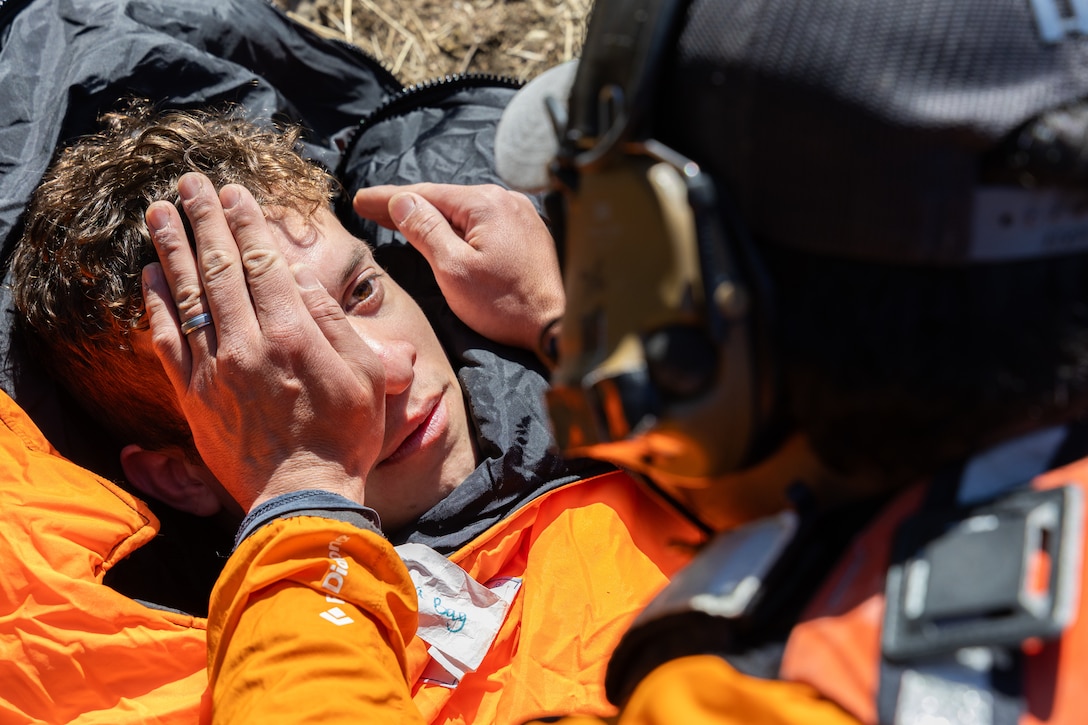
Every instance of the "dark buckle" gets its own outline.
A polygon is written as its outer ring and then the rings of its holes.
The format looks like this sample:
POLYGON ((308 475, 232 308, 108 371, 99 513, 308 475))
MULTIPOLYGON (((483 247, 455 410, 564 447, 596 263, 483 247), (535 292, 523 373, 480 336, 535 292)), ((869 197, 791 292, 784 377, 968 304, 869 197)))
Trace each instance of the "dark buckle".
POLYGON ((906 521, 896 533, 886 585, 886 601, 882 647, 884 656, 892 662, 946 655, 964 647, 983 646, 1017 647, 1033 637, 1044 641, 1058 636, 1071 622, 1079 592, 1083 515, 1081 490, 1073 485, 1047 490, 1020 489, 999 499, 971 509, 952 512, 922 512, 906 521))

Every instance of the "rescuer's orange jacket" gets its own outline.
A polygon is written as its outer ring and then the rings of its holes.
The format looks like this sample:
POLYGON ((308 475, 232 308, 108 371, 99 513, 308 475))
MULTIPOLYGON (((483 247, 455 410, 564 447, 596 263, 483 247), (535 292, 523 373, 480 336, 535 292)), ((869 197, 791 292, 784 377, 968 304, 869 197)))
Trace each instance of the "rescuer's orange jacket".
MULTIPOLYGON (((959 470, 906 490, 867 518, 799 606, 797 620, 783 632, 780 624, 761 633, 753 624, 789 578, 774 578, 773 566, 758 565, 759 547, 736 545, 740 538, 767 544, 777 524, 756 523, 718 537, 650 606, 618 647, 607 679, 611 693, 624 703, 617 725, 752 725, 829 725, 934 722, 1076 725, 1088 721, 1084 685, 1088 680, 1088 597, 1082 587, 1088 572, 1084 526, 1088 508, 1088 459, 1068 461, 1083 453, 1083 432, 1048 428, 978 454, 959 470), (754 593, 751 609, 736 604, 738 592, 754 593)), ((565 725, 590 725, 596 717, 567 717, 565 725)), ((815 538, 801 539, 793 554, 813 549, 815 538)), ((795 559, 788 569, 793 577, 804 575, 795 559)), ((771 557, 781 562, 789 553, 786 547, 771 557)))

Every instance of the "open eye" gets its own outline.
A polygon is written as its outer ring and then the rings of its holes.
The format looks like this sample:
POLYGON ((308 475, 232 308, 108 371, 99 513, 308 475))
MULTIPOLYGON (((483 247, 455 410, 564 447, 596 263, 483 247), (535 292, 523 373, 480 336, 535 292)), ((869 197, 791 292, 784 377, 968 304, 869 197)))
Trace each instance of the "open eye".
POLYGON ((346 311, 358 313, 369 312, 380 306, 384 294, 381 279, 384 275, 371 273, 360 278, 352 289, 345 307, 346 311))

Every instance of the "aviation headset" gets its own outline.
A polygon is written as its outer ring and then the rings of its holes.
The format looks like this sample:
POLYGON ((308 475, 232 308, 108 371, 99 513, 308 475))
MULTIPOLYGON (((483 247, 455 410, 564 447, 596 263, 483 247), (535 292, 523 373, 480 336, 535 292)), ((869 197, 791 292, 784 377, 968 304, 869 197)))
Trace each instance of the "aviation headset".
POLYGON ((559 342, 561 354, 548 401, 559 444, 567 454, 598 457, 644 473, 666 472, 674 477, 700 479, 736 470, 749 463, 765 444, 776 396, 766 345, 770 298, 747 236, 712 179, 693 162, 653 138, 652 130, 663 69, 679 33, 688 0, 598 0, 591 18, 566 113, 554 97, 546 100, 560 148, 549 169, 552 190, 546 200, 564 269, 567 309, 559 342))

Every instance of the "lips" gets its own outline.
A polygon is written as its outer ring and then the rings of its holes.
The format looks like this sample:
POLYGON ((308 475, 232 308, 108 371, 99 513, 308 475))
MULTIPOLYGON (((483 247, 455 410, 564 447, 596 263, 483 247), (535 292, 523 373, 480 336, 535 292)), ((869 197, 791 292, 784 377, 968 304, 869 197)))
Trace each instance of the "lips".
POLYGON ((393 465, 428 447, 441 436, 447 425, 448 417, 443 397, 439 397, 434 403, 426 415, 417 421, 394 451, 380 462, 378 466, 386 466, 393 465))

